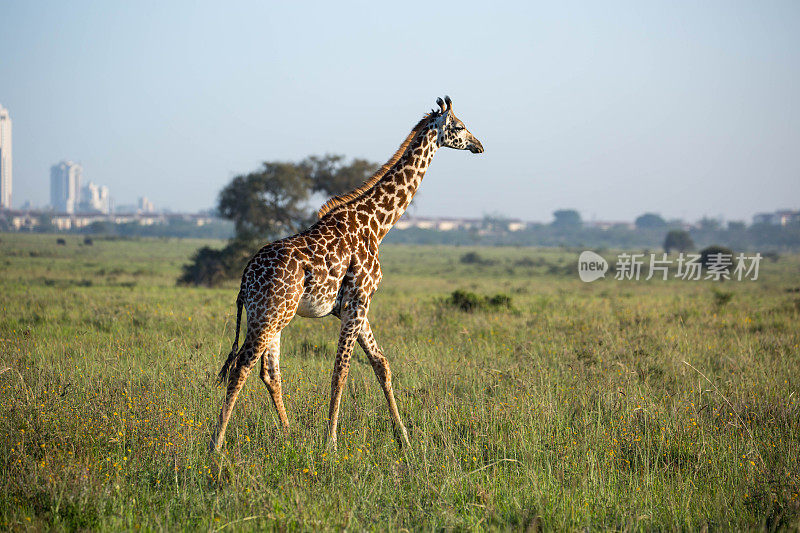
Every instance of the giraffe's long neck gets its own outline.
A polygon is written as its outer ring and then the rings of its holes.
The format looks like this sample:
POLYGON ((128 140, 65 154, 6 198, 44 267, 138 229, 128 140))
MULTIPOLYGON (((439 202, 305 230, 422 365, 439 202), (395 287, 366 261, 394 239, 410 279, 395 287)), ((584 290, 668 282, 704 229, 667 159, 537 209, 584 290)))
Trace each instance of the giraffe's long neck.
POLYGON ((418 134, 398 161, 375 186, 363 196, 358 209, 359 213, 365 213, 369 218, 369 224, 371 228, 381 241, 406 210, 417 190, 439 146, 438 137, 438 131, 434 124, 430 124, 418 134))

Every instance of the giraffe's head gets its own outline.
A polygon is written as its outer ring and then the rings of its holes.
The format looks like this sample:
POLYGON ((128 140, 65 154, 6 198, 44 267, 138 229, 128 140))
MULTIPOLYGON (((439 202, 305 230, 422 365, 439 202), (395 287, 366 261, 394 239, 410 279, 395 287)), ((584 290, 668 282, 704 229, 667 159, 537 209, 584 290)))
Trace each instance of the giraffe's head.
POLYGON ((468 131, 463 122, 454 115, 452 107, 452 102, 449 96, 445 96, 445 99, 438 98, 437 103, 441 109, 437 118, 439 133, 439 145, 461 150, 468 150, 474 153, 482 153, 484 149, 480 141, 468 131))

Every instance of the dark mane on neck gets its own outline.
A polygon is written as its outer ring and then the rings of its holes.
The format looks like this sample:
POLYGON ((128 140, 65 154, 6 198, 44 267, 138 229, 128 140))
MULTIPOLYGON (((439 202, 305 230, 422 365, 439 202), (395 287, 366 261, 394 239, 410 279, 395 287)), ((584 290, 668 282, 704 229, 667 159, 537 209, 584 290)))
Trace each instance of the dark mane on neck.
POLYGON ((427 123, 430 118, 436 115, 436 111, 424 115, 422 119, 415 125, 395 153, 384 165, 362 184, 351 191, 331 198, 319 209, 318 216, 320 219, 332 210, 336 208, 360 197, 369 190, 393 167, 406 151, 408 147, 427 123))

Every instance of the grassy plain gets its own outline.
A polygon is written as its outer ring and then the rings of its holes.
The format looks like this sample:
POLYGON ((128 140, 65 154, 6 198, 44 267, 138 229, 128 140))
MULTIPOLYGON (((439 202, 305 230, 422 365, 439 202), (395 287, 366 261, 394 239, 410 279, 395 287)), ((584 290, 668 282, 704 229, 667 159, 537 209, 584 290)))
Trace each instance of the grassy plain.
POLYGON ((703 529, 797 529, 800 525, 800 256, 787 256, 762 264, 759 281, 715 283, 703 281, 578 281, 574 266, 579 252, 528 248, 382 247, 384 281, 369 312, 374 331, 392 365, 400 410, 412 436, 413 451, 398 451, 381 391, 362 352, 357 352, 341 409, 339 452, 325 452, 325 422, 338 324, 335 318, 293 320, 282 337, 284 389, 292 430, 285 439, 263 385, 253 374, 235 408, 223 455, 208 454, 207 445, 223 393, 213 380, 232 341, 237 281, 219 289, 175 287, 180 266, 203 241, 182 240, 96 241, 87 247, 74 235, 58 247, 55 236, 3 235, 0 250, 0 529, 108 530, 129 529, 205 530, 294 529, 703 529), (513 307, 464 312, 443 302, 457 288, 483 295, 508 294, 513 307), (483 261, 464 264, 458 259, 471 250, 483 261))

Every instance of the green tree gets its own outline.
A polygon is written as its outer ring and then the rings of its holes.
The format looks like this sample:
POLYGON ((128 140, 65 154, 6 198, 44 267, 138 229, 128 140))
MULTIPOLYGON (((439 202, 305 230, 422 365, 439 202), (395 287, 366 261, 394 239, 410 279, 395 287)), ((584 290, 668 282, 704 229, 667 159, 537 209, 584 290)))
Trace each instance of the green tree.
POLYGON ((667 225, 664 219, 660 215, 653 213, 646 213, 636 218, 635 222, 635 226, 639 229, 647 229, 662 228, 667 225))
POLYGON ((310 220, 310 214, 304 204, 309 197, 312 185, 308 170, 304 165, 284 162, 264 162, 260 169, 245 175, 236 176, 220 193, 217 208, 219 215, 234 222, 237 240, 273 239, 297 231, 310 220))
POLYGON ((747 230, 745 222, 741 221, 729 221, 727 227, 728 231, 737 232, 743 232, 747 230))
POLYGON ((312 191, 331 197, 345 193, 359 186, 378 169, 378 164, 362 159, 355 158, 348 164, 344 163, 345 159, 343 155, 327 154, 323 156, 312 155, 303 160, 300 164, 307 173, 312 185, 312 191))
POLYGON ((502 233, 507 231, 511 221, 508 217, 498 212, 493 213, 484 214, 481 224, 482 228, 491 232, 502 233))
POLYGON ((665 252, 669 253, 673 250, 676 250, 680 252, 685 252, 694 248, 694 243, 689 233, 684 230, 672 230, 667 233, 663 246, 665 252))
POLYGON ((557 228, 568 229, 578 229, 582 227, 582 221, 580 215, 576 210, 566 209, 558 210, 553 213, 554 219, 552 226, 557 228))
POLYGON ((698 224, 699 228, 704 231, 715 231, 720 229, 721 225, 719 220, 707 217, 703 217, 698 224))

